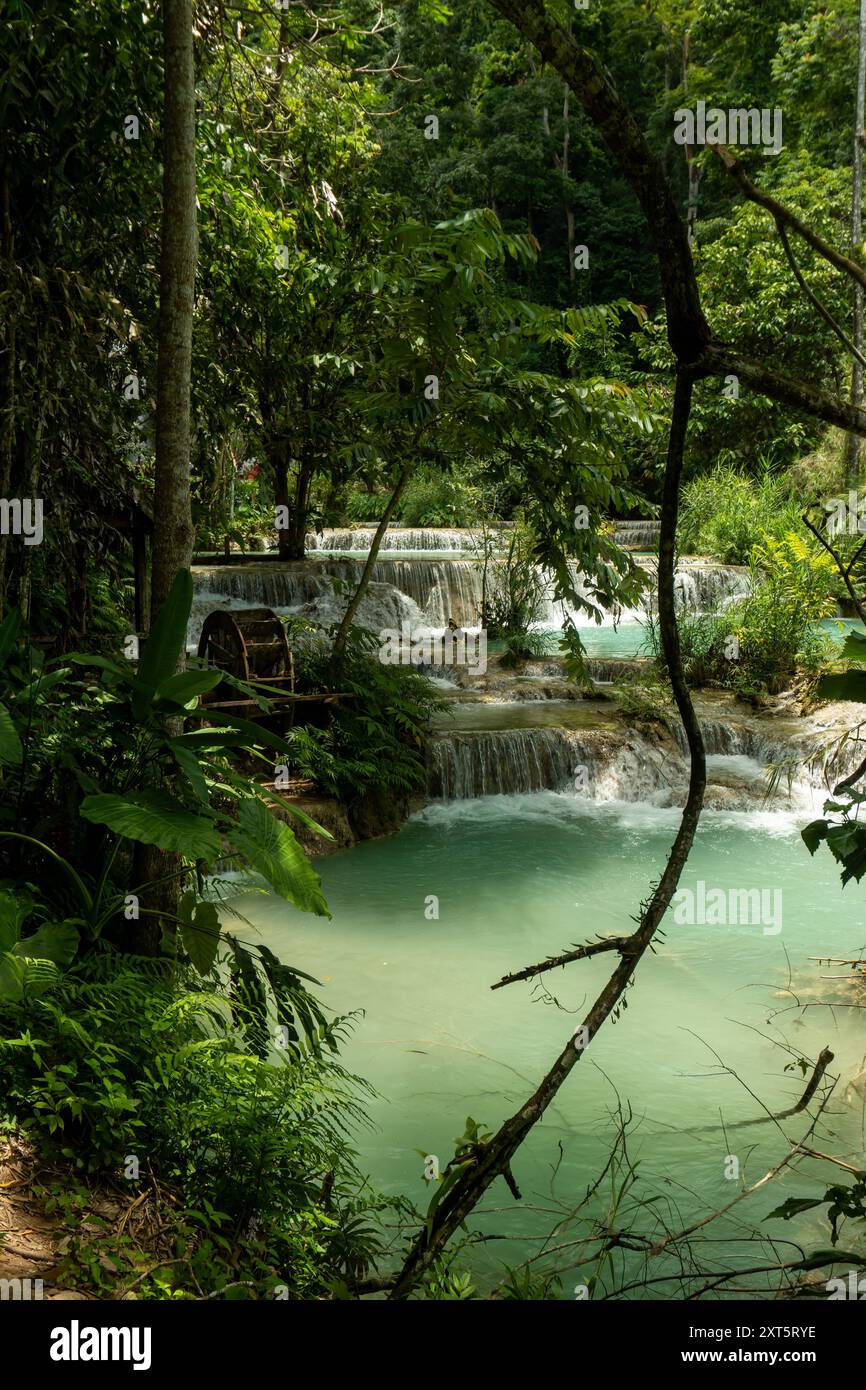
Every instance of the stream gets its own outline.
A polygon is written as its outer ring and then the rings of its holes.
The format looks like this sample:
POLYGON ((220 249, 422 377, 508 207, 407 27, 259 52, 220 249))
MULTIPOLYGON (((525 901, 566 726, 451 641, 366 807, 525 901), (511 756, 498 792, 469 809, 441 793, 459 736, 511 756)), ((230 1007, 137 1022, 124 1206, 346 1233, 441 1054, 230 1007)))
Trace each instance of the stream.
MULTIPOLYGON (((681 732, 660 741, 622 726, 609 702, 456 691, 428 738, 428 803, 392 838, 364 842, 316 863, 334 920, 312 920, 273 896, 246 892, 230 902, 248 921, 241 932, 322 981, 321 998, 335 1013, 356 1015, 342 1062, 374 1087, 369 1127, 356 1136, 360 1167, 380 1189, 428 1206, 423 1154, 447 1164, 468 1115, 492 1131, 531 1094, 611 972, 608 955, 492 992, 499 977, 598 936, 626 933, 660 873, 678 824, 687 774, 681 732)), ((767 802, 763 767, 804 743, 796 721, 777 721, 770 730, 728 699, 699 700, 711 783, 697 839, 679 887, 700 907, 669 911, 656 952, 643 960, 619 1020, 607 1022, 513 1162, 523 1201, 515 1204, 500 1178, 473 1217, 472 1228, 488 1237, 467 1256, 479 1286, 495 1288, 506 1267, 531 1257, 561 1275, 565 1297, 594 1271, 579 1237, 608 1212, 613 1168, 574 1224, 569 1218, 606 1166, 618 1133, 618 1107, 628 1113, 628 1151, 639 1178, 615 1219, 656 1239, 718 1210, 780 1160, 809 1125, 805 1115, 738 1127, 796 1105, 816 1057, 828 1045, 839 1082, 813 1144, 864 1167, 866 1025, 843 969, 811 958, 858 956, 866 947, 862 890, 842 887, 830 854, 809 855, 798 832, 822 804, 825 786, 817 773, 767 802), (752 915, 708 910, 707 901, 730 903, 749 892, 752 915)), ((740 1268, 764 1262, 769 1251, 751 1235, 825 1248, 830 1234, 820 1210, 786 1222, 765 1219, 787 1196, 819 1196, 839 1172, 809 1158, 705 1230, 696 1247, 707 1268, 740 1268)), ((367 620, 413 610, 430 620, 473 601, 476 568, 438 532, 427 546, 412 532, 412 561, 397 547, 382 561, 367 620)), ((330 612, 332 565, 359 565, 320 536, 317 556, 293 566, 212 566, 196 575, 198 603, 273 603, 284 610, 330 612)), ((584 626, 591 656, 630 658, 642 650, 645 630, 635 614, 584 626)), ((742 572, 698 563, 687 566, 682 602, 693 606, 742 591, 742 572)), ((675 1259, 664 1255, 651 1272, 662 1282, 626 1295, 680 1296, 675 1259)), ((602 1286, 624 1288, 642 1270, 642 1256, 620 1251, 602 1286)))

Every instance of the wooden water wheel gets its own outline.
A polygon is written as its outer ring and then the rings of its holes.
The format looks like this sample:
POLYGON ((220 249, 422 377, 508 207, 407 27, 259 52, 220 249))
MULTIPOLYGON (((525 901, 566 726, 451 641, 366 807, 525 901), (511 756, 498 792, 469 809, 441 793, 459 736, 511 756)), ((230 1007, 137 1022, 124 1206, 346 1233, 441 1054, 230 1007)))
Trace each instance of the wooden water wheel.
MULTIPOLYGON (((286 692, 276 695, 271 688, 262 692, 271 703, 272 710, 283 726, 291 726, 295 721, 298 706, 298 722, 326 727, 332 718, 335 708, 341 701, 354 698, 351 693, 342 692, 296 693, 293 654, 288 644, 285 626, 273 609, 263 608, 216 610, 209 614, 203 625, 198 650, 199 659, 254 687, 257 682, 286 692)), ((258 704, 226 681, 202 698, 202 705, 226 711, 242 711, 245 718, 258 719, 265 717, 258 704)))
POLYGON ((271 609, 265 607, 236 610, 217 610, 208 615, 203 625, 197 654, 208 663, 245 682, 261 680, 271 683, 286 683, 290 691, 294 688, 294 664, 284 624, 271 609))

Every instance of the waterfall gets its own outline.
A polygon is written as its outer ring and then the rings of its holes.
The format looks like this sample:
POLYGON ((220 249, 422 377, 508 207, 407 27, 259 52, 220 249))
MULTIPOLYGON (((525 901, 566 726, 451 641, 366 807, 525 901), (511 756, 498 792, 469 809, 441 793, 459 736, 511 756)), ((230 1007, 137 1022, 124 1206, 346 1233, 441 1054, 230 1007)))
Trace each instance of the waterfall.
POLYGON ((624 548, 646 550, 658 549, 660 535, 660 522, 649 520, 621 520, 615 522, 614 542, 624 548))
POLYGON ((736 599, 745 595, 749 589, 748 571, 734 567, 709 564, 684 566, 676 571, 674 579, 675 599, 678 607, 693 614, 722 610, 736 599))
MULTIPOLYGON (((483 533, 475 528, 388 528, 383 539, 382 551, 473 551, 481 542, 483 533)), ((362 526, 353 529, 325 530, 321 534, 311 533, 306 536, 305 546, 308 551, 370 551, 376 528, 372 526, 362 526)))
POLYGON ((524 792, 563 788, 573 774, 573 756, 571 734, 561 729, 530 728, 514 730, 439 735, 429 740, 427 747, 428 791, 432 797, 448 800, 467 799, 491 794, 524 792))
MULTIPOLYGON (((458 624, 470 627, 478 624, 481 604, 481 573, 472 560, 458 559, 446 561, 389 559, 375 561, 370 588, 361 606, 358 622, 373 631, 400 625, 403 619, 442 628, 452 616, 458 624)), ((349 594, 361 578, 362 564, 357 559, 335 558, 284 565, 268 564, 221 567, 198 571, 195 575, 196 589, 236 599, 240 604, 258 604, 308 616, 324 624, 340 620, 348 596, 334 591, 345 586, 349 594)))
MULTIPOLYGON (((733 723, 725 720, 700 718, 700 725, 708 757, 746 757, 764 768, 772 765, 790 769, 792 785, 823 794, 858 766, 866 753, 866 743, 853 739, 835 750, 828 760, 807 761, 816 753, 814 732, 797 733, 792 737, 756 728, 744 723, 733 723)), ((679 721, 674 720, 670 728, 679 751, 685 756, 688 748, 685 733, 679 721)), ((787 772, 782 773, 782 786, 787 787, 787 772)))
POLYGON ((427 743, 428 795, 445 800, 469 799, 488 795, 524 793, 544 790, 563 791, 574 790, 576 773, 582 777, 581 791, 597 801, 621 800, 634 802, 666 799, 683 785, 682 777, 672 779, 669 760, 657 746, 639 733, 624 731, 620 737, 605 731, 577 732, 562 728, 529 727, 519 729, 435 734, 427 743))
MULTIPOLYGON (((324 567, 301 562, 289 567, 270 564, 258 566, 217 567, 194 572, 195 597, 187 637, 188 647, 197 645, 204 616, 215 608, 265 606, 306 618, 326 626, 339 622, 361 574, 359 561, 345 559, 329 561, 324 567)), ((400 629, 404 620, 414 627, 424 626, 425 617, 413 599, 398 588, 376 579, 374 574, 357 612, 356 619, 359 625, 378 633, 385 629, 400 629)))
POLYGON ((406 560, 390 559, 376 561, 373 572, 374 578, 381 583, 392 585, 412 599, 432 626, 441 627, 447 624, 449 617, 453 617, 459 625, 473 627, 479 624, 482 593, 482 577, 480 569, 474 561, 464 559, 438 560, 406 560))
MULTIPOLYGON (((272 561, 197 567, 194 573, 197 596, 189 643, 198 641, 205 593, 217 597, 214 607, 265 606, 306 617, 325 626, 339 621, 363 570, 360 559, 323 555, 302 561, 282 563, 272 561)), ((403 621, 442 629, 451 617, 463 627, 476 627, 481 619, 482 573, 480 562, 454 554, 454 558, 384 558, 375 561, 370 585, 357 613, 358 624, 372 631, 401 626, 403 621)), ((747 573, 729 566, 684 566, 676 573, 677 604, 694 613, 720 608, 747 590, 747 573)), ((583 628, 592 622, 587 611, 554 598, 554 578, 548 571, 535 567, 542 597, 535 628, 560 628, 567 617, 583 628)), ((645 609, 604 610, 601 626, 609 628, 621 622, 639 622, 645 615, 645 609)), ((592 584, 573 561, 569 569, 576 592, 592 601, 592 584)), ((494 583, 498 561, 494 559, 488 578, 494 583)), ((404 531, 405 537, 435 534, 404 531)), ((468 533, 452 531, 450 536, 464 536, 468 533)))
POLYGON ((600 658, 590 657, 585 659, 586 671, 594 683, 609 684, 614 682, 636 680, 641 673, 645 672, 650 663, 648 658, 600 658))
MULTIPOLYGON (((531 725, 509 729, 435 731, 428 740, 426 751, 428 796, 445 801, 547 790, 587 797, 596 802, 619 801, 681 807, 687 794, 689 762, 685 735, 678 721, 671 721, 672 741, 623 726, 582 729, 531 725)), ((739 811, 763 809, 767 796, 766 767, 771 764, 791 769, 790 783, 785 771, 769 803, 772 808, 817 815, 829 787, 860 763, 866 748, 866 742, 846 744, 827 767, 804 762, 814 750, 814 733, 789 734, 711 718, 701 720, 708 757, 707 808, 739 811)))
MULTIPOLYGON (((535 626, 541 628, 560 627, 568 617, 578 626, 585 626, 593 621, 588 612, 584 609, 554 598, 555 580, 551 573, 539 567, 535 568, 541 590, 542 600, 539 615, 535 626)), ((598 600, 592 595, 592 581, 586 577, 575 562, 569 562, 569 573, 575 594, 600 607, 598 600)), ((618 610, 603 610, 601 626, 610 627, 622 622, 639 621, 644 615, 643 610, 622 608, 618 610)))

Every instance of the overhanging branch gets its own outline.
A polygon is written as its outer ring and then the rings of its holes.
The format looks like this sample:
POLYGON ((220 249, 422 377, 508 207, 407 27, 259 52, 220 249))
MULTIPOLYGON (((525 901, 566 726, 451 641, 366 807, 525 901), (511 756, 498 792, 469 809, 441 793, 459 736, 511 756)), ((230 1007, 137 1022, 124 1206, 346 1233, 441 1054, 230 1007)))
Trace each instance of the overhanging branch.
POLYGON ((769 212, 777 224, 782 223, 797 233, 820 255, 836 268, 849 276, 866 289, 866 270, 848 257, 839 252, 816 233, 787 207, 752 183, 746 174, 742 163, 723 145, 711 144, 710 148, 715 152, 731 177, 746 198, 769 212))

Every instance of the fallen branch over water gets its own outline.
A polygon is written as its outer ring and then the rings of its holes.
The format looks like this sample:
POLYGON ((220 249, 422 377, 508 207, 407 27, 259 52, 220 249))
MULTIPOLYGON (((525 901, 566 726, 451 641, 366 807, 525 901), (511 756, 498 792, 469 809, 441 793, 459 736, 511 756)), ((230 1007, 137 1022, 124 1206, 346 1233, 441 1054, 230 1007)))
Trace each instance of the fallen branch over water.
POLYGON ((700 815, 706 783, 706 762, 701 730, 683 674, 674 593, 675 549, 679 496, 685 441, 692 400, 692 374, 682 368, 677 375, 662 503, 659 560, 659 623, 664 655, 691 756, 689 790, 677 835, 660 879, 617 966, 576 1033, 571 1037, 533 1094, 478 1152, 415 1238, 389 1299, 407 1298, 441 1254, 449 1240, 463 1224, 498 1175, 508 1173, 513 1156, 552 1101, 607 1019, 617 1016, 639 960, 650 945, 668 909, 693 842, 700 815))
POLYGON ((622 956, 634 954, 633 937, 613 937, 573 949, 557 956, 549 957, 539 963, 502 977, 499 981, 490 986, 491 990, 499 989, 509 984, 525 980, 581 959, 585 959, 607 951, 618 951, 622 956))

